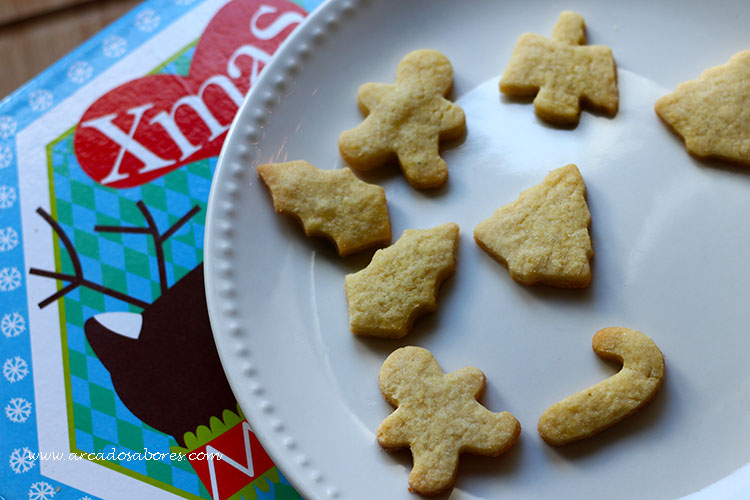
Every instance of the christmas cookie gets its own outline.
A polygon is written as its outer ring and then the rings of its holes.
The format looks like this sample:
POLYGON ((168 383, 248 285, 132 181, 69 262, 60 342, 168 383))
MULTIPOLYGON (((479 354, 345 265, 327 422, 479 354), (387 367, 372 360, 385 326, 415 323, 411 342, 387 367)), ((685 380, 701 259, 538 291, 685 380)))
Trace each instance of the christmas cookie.
POLYGON ((700 158, 712 158, 739 163, 750 166, 750 50, 745 50, 734 55, 726 64, 708 69, 702 73, 698 79, 680 84, 673 92, 659 99, 655 104, 655 110, 659 117, 677 134, 682 137, 689 152, 700 158))
POLYGON ((515 201, 496 210, 492 216, 478 224, 474 232, 475 239, 479 246, 507 267, 513 279, 527 286, 538 283, 565 288, 579 288, 588 286, 591 280, 591 270, 589 260, 594 254, 588 229, 591 219, 585 197, 585 185, 579 170, 573 163, 550 172, 541 184, 523 191, 515 201))
POLYGON ((531 33, 522 34, 514 49, 509 63, 500 80, 500 91, 510 96, 535 96, 534 101, 535 112, 540 118, 553 124, 570 125, 578 123, 581 103, 612 117, 618 110, 618 94, 615 62, 610 47, 596 45, 590 46, 584 45, 586 40, 584 20, 579 14, 566 11, 561 14, 550 39, 531 33))
POLYGON ((340 255, 345 256, 369 247, 387 245, 391 239, 390 225, 385 195, 383 188, 365 182, 357 178, 350 169, 325 170, 319 169, 305 161, 292 161, 284 163, 263 164, 258 167, 258 174, 270 190, 276 212, 293 216, 299 220, 307 236, 324 236, 334 242, 340 255))
POLYGON ((662 384, 665 370, 662 353, 651 339, 639 331, 618 327, 610 327, 599 331, 593 336, 592 346, 597 355, 605 359, 611 359, 623 363, 622 369, 615 375, 593 386, 576 393, 549 407, 541 416, 538 423, 538 431, 545 441, 553 445, 562 445, 594 435, 622 420, 647 404, 654 396, 662 384))
POLYGON ((390 338, 401 338, 409 332, 416 317, 437 308, 436 296, 441 283, 455 271, 459 227, 453 223, 447 223, 431 229, 404 231, 403 235, 390 247, 376 251, 369 265, 363 270, 345 277, 345 286, 351 332, 356 334, 390 338))
POLYGON ((478 368, 466 367, 445 375, 432 353, 420 347, 403 347, 393 352, 383 363, 379 376, 379 385, 384 398, 397 409, 380 424, 377 430, 377 442, 387 450, 410 447, 413 458, 413 468, 409 476, 410 491, 426 495, 437 494, 451 487, 455 480, 460 453, 465 452, 482 455, 497 456, 512 446, 518 438, 521 428, 516 418, 508 412, 496 413, 490 411, 478 402, 485 385, 485 376, 478 368))
POLYGON ((338 141, 341 156, 355 169, 367 170, 397 159, 409 183, 416 188, 433 188, 442 185, 447 178, 447 166, 439 154, 439 140, 459 137, 465 130, 465 117, 462 109, 445 98, 452 86, 452 67, 448 59, 441 53, 433 50, 417 50, 406 55, 398 65, 395 84, 367 83, 360 87, 357 97, 358 106, 367 117, 360 125, 341 134, 338 141))

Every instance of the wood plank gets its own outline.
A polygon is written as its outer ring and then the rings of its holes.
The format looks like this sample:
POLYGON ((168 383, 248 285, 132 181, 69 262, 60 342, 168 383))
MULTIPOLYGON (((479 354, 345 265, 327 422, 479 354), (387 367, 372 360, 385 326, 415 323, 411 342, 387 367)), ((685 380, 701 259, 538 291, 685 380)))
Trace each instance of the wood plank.
POLYGON ((86 3, 48 15, 33 18, 8 25, 0 29, 0 59, 3 65, 3 75, 0 79, 0 98, 5 96, 111 23, 139 4, 141 0, 119 0, 115 1, 100 1, 86 3))
POLYGON ((57 11, 91 1, 92 0, 0 0, 2 4, 0 8, 0 26, 25 19, 57 11))

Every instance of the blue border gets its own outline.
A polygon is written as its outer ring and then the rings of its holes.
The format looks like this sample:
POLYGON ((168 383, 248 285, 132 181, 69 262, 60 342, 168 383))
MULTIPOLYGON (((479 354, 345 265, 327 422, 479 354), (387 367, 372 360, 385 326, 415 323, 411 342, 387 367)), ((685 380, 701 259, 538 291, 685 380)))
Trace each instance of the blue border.
POLYGON ((25 265, 23 250, 16 141, 16 135, 106 70, 204 1, 200 0, 147 0, 71 52, 35 78, 0 101, 0 363, 4 367, 0 383, 0 499, 71 500, 90 499, 94 497, 41 475, 39 460, 24 459, 25 452, 38 453, 38 441, 29 332, 25 265))

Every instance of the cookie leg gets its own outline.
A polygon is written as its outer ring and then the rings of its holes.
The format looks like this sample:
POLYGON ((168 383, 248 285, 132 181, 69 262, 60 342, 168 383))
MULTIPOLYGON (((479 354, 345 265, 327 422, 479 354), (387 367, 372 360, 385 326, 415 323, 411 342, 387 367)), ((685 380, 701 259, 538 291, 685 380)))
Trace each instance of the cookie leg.
POLYGON ((437 140, 432 141, 418 141, 402 146, 397 150, 398 158, 405 176, 410 184, 414 187, 419 189, 428 188, 435 188, 440 186, 447 180, 448 172, 447 165, 443 159, 439 156, 439 149, 437 140))
POLYGON ((455 480, 457 472, 459 455, 458 450, 451 449, 435 450, 417 445, 413 445, 412 452, 414 465, 409 477, 410 491, 424 495, 435 495, 451 487, 455 480))

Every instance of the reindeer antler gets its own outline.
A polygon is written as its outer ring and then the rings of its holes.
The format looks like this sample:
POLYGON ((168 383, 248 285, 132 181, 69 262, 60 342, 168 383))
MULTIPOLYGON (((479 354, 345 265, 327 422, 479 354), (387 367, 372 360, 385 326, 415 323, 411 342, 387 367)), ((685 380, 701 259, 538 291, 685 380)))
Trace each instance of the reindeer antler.
POLYGON ((79 286, 83 286, 126 302, 145 309, 149 304, 145 302, 117 291, 90 281, 84 277, 82 267, 77 252, 68 236, 59 224, 45 211, 40 206, 36 212, 44 218, 61 240, 67 251, 72 263, 74 271, 74 275, 66 274, 34 268, 29 269, 30 274, 61 280, 70 282, 70 283, 42 301, 37 305, 41 308, 43 308, 67 294, 79 286))
POLYGON ((148 209, 142 201, 138 201, 136 204, 143 216, 147 224, 147 227, 112 226, 104 225, 95 225, 94 230, 100 232, 110 232, 150 234, 154 241, 159 275, 161 293, 167 292, 168 287, 166 273, 166 267, 163 248, 163 243, 200 210, 200 206, 196 205, 162 234, 160 234, 152 215, 148 209))
MULTIPOLYGON (((82 286, 142 308, 148 307, 149 303, 95 283, 85 278, 79 257, 71 240, 59 224, 45 211, 41 207, 36 210, 53 229, 63 243, 71 260, 74 271, 73 275, 34 268, 29 269, 30 274, 71 282, 39 303, 39 307, 43 308, 78 287, 82 286)), ((142 201, 138 201, 136 204, 147 223, 147 227, 139 227, 96 225, 93 230, 100 232, 149 234, 153 238, 156 252, 161 292, 164 293, 168 288, 166 281, 166 267, 163 248, 163 243, 200 210, 199 205, 195 206, 163 233, 160 233, 150 212, 142 201)))

